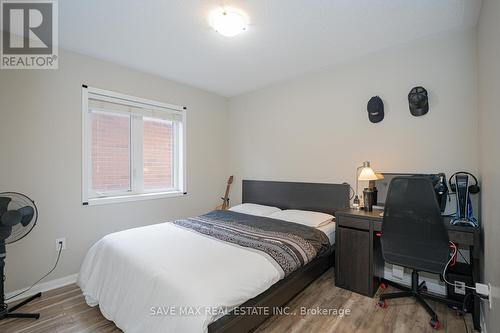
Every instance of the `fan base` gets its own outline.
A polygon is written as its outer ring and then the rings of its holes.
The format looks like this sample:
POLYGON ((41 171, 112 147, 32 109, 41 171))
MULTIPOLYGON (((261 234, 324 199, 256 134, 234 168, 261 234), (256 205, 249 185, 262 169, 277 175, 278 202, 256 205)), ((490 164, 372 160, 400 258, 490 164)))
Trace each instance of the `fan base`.
POLYGON ((41 292, 38 293, 24 300, 11 308, 5 307, 4 311, 0 312, 0 320, 4 319, 13 318, 24 318, 39 319, 40 315, 39 313, 14 313, 12 312, 23 306, 29 303, 37 298, 41 297, 41 292))

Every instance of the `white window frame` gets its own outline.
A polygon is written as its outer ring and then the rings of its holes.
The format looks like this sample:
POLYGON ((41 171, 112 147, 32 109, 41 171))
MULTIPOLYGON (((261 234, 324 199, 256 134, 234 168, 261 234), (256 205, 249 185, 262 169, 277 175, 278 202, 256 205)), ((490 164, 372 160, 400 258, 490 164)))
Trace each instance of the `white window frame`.
POLYGON ((186 108, 181 106, 173 105, 127 95, 115 92, 82 85, 82 205, 94 205, 174 197, 187 194, 186 177, 186 108), (131 136, 130 140, 130 157, 131 189, 127 191, 108 192, 99 196, 89 192, 92 176, 91 141, 92 134, 89 107, 89 94, 98 95, 100 99, 119 99, 128 105, 152 109, 156 112, 173 112, 181 116, 182 122, 174 122, 173 131, 174 140, 178 141, 173 143, 173 189, 157 189, 145 191, 143 187, 143 116, 134 114, 130 115, 131 136))

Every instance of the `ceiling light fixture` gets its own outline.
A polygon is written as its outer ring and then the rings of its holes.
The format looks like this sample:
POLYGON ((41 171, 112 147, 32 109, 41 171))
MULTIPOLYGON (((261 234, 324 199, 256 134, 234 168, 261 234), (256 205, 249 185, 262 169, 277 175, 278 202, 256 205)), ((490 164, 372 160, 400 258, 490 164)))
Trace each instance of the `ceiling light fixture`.
POLYGON ((226 37, 233 37, 247 29, 247 20, 246 15, 239 11, 234 9, 228 8, 220 8, 211 12, 210 17, 210 24, 213 28, 217 32, 226 37))

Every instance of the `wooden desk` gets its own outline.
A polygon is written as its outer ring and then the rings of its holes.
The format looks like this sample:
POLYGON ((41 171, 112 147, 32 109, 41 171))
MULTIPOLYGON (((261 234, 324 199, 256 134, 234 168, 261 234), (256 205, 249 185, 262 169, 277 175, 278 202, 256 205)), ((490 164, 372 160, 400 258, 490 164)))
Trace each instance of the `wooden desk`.
MULTIPOLYGON (((382 278, 385 264, 382 255, 380 245, 380 238, 376 235, 381 231, 383 218, 380 210, 368 211, 350 209, 336 212, 336 226, 335 281, 336 286, 346 289, 371 297, 375 294, 382 278)), ((445 218, 444 222, 448 232, 450 240, 470 250, 471 262, 474 282, 479 281, 480 257, 480 229, 464 226, 452 226, 449 222, 449 218, 445 218)), ((479 302, 474 301, 473 317, 475 329, 479 329, 479 302)))

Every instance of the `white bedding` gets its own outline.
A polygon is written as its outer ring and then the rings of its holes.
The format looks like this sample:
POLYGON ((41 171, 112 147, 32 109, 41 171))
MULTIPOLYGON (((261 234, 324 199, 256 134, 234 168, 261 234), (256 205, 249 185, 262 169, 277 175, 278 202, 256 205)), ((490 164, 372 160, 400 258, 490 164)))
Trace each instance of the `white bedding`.
POLYGON ((332 245, 335 243, 335 222, 331 221, 333 222, 327 224, 323 226, 317 227, 318 230, 320 230, 326 234, 329 240, 332 245))
MULTIPOLYGON (((210 310, 219 307, 231 309, 262 293, 283 277, 283 271, 278 270, 270 257, 263 252, 252 250, 213 239, 177 226, 171 223, 162 223, 155 225, 132 229, 107 235, 92 246, 83 262, 78 279, 78 284, 81 288, 88 304, 92 306, 99 305, 101 311, 106 318, 115 322, 125 333, 206 332, 209 324, 224 315, 210 310), (201 309, 201 314, 190 314, 180 315, 181 307, 194 306, 201 309), (165 315, 159 313, 170 312, 165 315)), ((334 234, 335 223, 318 228, 330 237, 334 234)))

